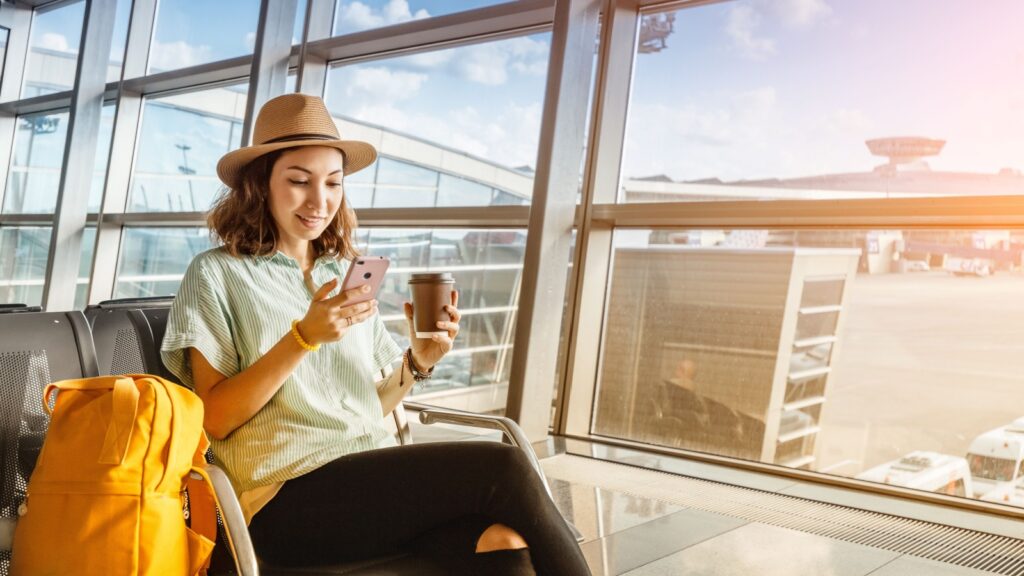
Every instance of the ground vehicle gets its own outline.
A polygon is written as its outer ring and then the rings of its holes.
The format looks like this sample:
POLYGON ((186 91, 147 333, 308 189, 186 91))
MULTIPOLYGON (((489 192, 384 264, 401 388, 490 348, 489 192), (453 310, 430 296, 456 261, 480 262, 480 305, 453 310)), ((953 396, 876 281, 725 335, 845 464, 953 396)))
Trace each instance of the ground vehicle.
POLYGON ((872 468, 855 476, 859 479, 957 496, 970 496, 973 490, 971 474, 966 458, 927 451, 914 451, 896 460, 872 468))
POLYGON ((1024 507, 1024 481, 1019 481, 1016 483, 1003 483, 996 488, 986 493, 980 500, 1019 507, 1024 507))
POLYGON ((944 263, 943 268, 957 276, 974 276, 983 277, 991 275, 993 268, 993 264, 988 260, 977 258, 963 258, 952 256, 946 256, 944 263))
POLYGON ((974 496, 980 498, 992 490, 1014 483, 1021 479, 1024 468, 1024 416, 1009 424, 986 432, 978 436, 971 442, 967 456, 975 491, 974 496))

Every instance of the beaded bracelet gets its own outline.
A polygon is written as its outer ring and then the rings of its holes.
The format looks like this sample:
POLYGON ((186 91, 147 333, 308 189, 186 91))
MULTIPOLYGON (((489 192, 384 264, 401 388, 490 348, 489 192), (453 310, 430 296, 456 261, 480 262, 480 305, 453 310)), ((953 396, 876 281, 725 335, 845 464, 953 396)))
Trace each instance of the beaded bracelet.
POLYGON ((291 323, 291 332, 298 344, 306 351, 315 352, 320 348, 320 344, 312 345, 305 340, 299 332, 297 327, 300 320, 293 320, 291 323))

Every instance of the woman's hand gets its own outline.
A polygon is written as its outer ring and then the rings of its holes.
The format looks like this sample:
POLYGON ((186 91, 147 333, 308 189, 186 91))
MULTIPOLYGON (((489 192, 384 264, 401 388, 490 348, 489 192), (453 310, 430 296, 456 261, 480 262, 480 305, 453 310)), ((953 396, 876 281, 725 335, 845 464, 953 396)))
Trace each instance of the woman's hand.
POLYGON ((330 298, 326 297, 339 281, 335 278, 322 285, 316 292, 305 316, 298 324, 297 329, 304 340, 311 345, 340 341, 351 327, 368 319, 377 313, 377 301, 375 300, 354 304, 347 303, 370 291, 370 285, 342 292, 330 298))
POLYGON ((460 329, 459 322, 461 315, 457 307, 458 301, 458 292, 454 289, 451 293, 451 304, 444 307, 451 317, 451 321, 439 321, 437 325, 438 329, 444 330, 448 333, 433 334, 430 339, 421 339, 415 337, 416 332, 413 317, 413 305, 407 301, 404 305, 404 309, 409 325, 409 333, 414 363, 421 370, 429 370, 441 360, 453 347, 453 342, 460 329))

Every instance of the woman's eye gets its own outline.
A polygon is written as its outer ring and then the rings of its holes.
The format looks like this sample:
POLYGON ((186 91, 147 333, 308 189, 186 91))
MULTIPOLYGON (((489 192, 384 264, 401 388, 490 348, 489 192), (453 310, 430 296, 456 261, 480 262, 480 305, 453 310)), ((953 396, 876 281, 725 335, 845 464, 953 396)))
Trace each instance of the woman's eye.
POLYGON ((292 184, 297 185, 304 185, 308 183, 308 181, 294 180, 289 180, 292 184))
POLYGON ((342 183, 338 182, 331 182, 327 184, 332 187, 341 187, 342 185, 342 183))

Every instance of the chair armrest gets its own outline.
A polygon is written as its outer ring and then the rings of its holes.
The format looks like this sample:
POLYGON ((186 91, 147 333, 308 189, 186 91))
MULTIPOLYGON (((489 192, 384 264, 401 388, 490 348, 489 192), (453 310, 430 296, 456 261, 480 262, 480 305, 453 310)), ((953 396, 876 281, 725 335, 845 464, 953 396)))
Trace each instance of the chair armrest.
POLYGON ((258 576, 259 571, 257 558, 250 537, 242 510, 227 475, 218 467, 208 463, 205 468, 215 492, 221 516, 224 522, 227 539, 227 544, 234 559, 239 576, 258 576))
MULTIPOLYGON (((531 444, 519 425, 513 420, 506 417, 471 413, 446 409, 435 408, 413 402, 405 402, 403 406, 419 411, 419 421, 425 425, 437 423, 445 423, 480 428, 493 429, 501 431, 509 444, 518 448, 525 453, 532 466, 537 473, 545 490, 551 499, 554 500, 549 484, 533 448, 531 444)), ((578 542, 582 542, 584 538, 582 534, 574 524, 567 521, 568 526, 578 542)))
POLYGON ((527 457, 531 465, 539 475, 548 495, 552 494, 535 452, 526 435, 515 421, 503 416, 486 415, 464 412, 447 409, 434 408, 412 403, 404 403, 408 408, 419 410, 419 421, 426 425, 437 423, 446 423, 478 428, 492 429, 501 431, 504 435, 507 442, 523 451, 527 457))

